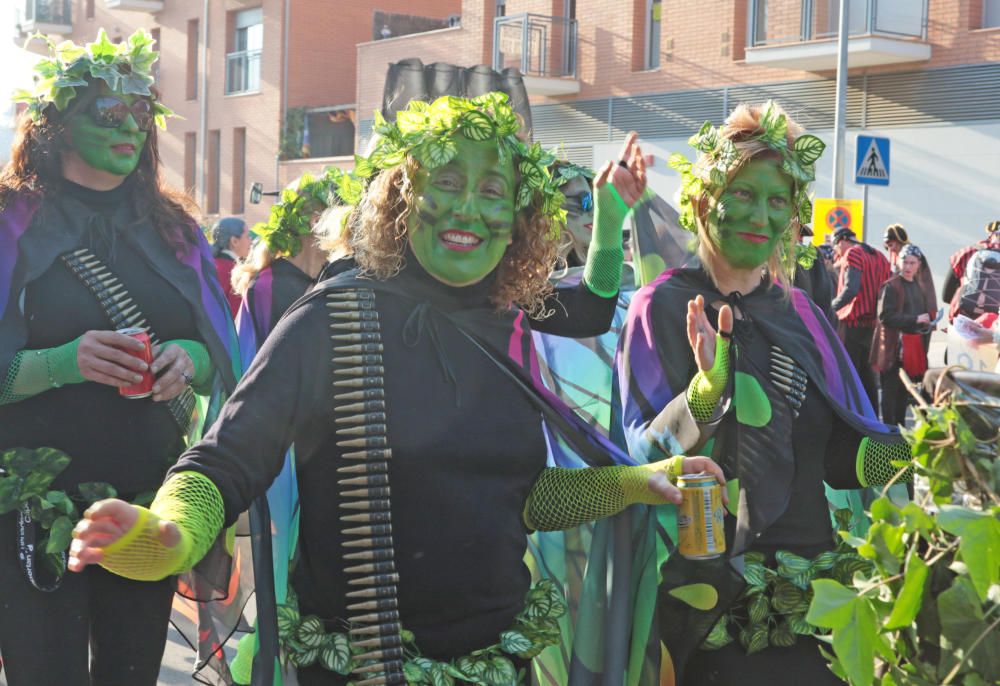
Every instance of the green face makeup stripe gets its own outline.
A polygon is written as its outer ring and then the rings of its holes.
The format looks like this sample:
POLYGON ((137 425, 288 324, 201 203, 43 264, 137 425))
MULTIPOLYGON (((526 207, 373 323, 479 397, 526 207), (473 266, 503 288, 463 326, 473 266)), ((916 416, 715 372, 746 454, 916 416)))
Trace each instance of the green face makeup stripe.
MULTIPOLYGON (((86 109, 82 109, 69 118, 67 128, 71 145, 82 160, 92 168, 119 176, 128 176, 137 166, 148 134, 140 130, 131 114, 116 128, 101 127, 96 123, 91 115, 86 109)), ((113 94, 130 106, 139 98, 134 95, 125 95, 113 94)))

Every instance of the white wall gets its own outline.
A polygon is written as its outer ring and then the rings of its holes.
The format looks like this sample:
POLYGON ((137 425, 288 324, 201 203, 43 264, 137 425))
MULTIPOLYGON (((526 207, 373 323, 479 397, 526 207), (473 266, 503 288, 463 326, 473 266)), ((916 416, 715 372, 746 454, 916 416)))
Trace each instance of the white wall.
MULTIPOLYGON (((923 249, 931 265, 938 293, 948 268, 948 257, 960 248, 984 238, 984 224, 1000 218, 1000 121, 983 124, 922 126, 863 131, 865 135, 885 136, 891 139, 891 186, 870 188, 867 208, 868 242, 880 249, 882 233, 887 225, 898 222, 904 225, 912 241, 923 249)), ((693 150, 687 146, 686 138, 642 141, 643 146, 656 156, 654 168, 650 172, 650 186, 671 203, 679 184, 679 176, 665 165, 671 152, 681 151, 693 159, 693 150)), ((827 150, 817 165, 817 180, 813 189, 816 197, 831 197, 833 162, 831 130, 814 132, 828 144, 827 150)), ((844 189, 846 198, 863 198, 863 187, 853 184, 857 130, 848 130, 844 189)), ((594 164, 598 168, 604 160, 617 157, 621 142, 595 145, 594 164)))

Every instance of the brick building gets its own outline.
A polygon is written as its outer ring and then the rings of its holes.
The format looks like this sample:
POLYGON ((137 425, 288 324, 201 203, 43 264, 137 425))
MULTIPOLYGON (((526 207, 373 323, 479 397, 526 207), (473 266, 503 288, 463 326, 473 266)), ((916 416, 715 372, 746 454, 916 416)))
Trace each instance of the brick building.
POLYGON ((242 215, 252 222, 266 218, 268 204, 249 205, 248 189, 255 180, 271 191, 306 171, 317 171, 329 164, 350 165, 356 137, 356 45, 374 37, 447 25, 449 16, 460 11, 460 0, 421 0, 419 5, 403 0, 117 0, 19 0, 21 34, 40 31, 81 42, 91 41, 102 26, 113 39, 124 38, 140 27, 151 31, 161 52, 157 85, 163 101, 181 117, 169 120, 167 132, 160 137, 160 151, 169 184, 189 189, 205 215, 242 215), (282 121, 290 121, 289 134, 282 141, 282 121), (306 147, 310 156, 299 161, 306 147), (302 140, 307 125, 308 140, 302 140))

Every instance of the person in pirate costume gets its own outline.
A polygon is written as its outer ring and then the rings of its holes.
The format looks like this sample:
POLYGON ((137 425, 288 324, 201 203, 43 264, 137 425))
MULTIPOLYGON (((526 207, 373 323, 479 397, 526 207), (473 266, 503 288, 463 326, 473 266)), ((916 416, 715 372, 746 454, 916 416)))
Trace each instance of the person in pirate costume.
POLYGON ((51 684, 154 685, 157 680, 175 585, 172 577, 153 582, 128 581, 96 567, 80 575, 63 575, 73 521, 90 502, 114 493, 127 501, 153 491, 199 428, 194 416, 210 417, 238 376, 235 334, 207 243, 187 210, 183 196, 164 187, 159 176, 156 128, 170 112, 155 98, 151 68, 157 57, 149 35, 141 30, 116 46, 102 30, 91 45, 49 44, 52 54, 38 63, 35 89, 14 96, 28 106, 18 125, 11 161, 0 176, 0 644, 9 686, 51 684), (119 392, 139 380, 148 365, 132 355, 143 344, 117 331, 129 327, 145 328, 155 347, 150 371, 156 376, 150 397, 132 399, 119 392))
POLYGON ((616 384, 616 428, 632 457, 644 462, 690 452, 712 455, 728 476, 730 517, 724 517, 728 551, 713 559, 686 559, 676 552, 677 514, 673 507, 656 508, 643 515, 649 529, 665 532, 660 555, 648 554, 659 565, 645 588, 635 592, 637 617, 659 576, 655 613, 644 626, 634 624, 632 671, 646 670, 667 684, 840 684, 827 667, 805 618, 811 575, 849 575, 864 559, 835 546, 830 509, 837 509, 840 528, 863 526, 860 504, 860 489, 903 477, 890 461, 910 459, 910 450, 897 429, 880 424, 847 354, 823 312, 790 282, 795 263, 810 263, 810 246, 797 246, 798 225, 812 214, 807 189, 824 146, 818 138, 803 134, 774 101, 760 106, 740 104, 719 129, 708 123, 689 142, 700 154, 694 163, 675 153, 669 162, 681 175, 681 223, 699 236, 699 266, 668 270, 633 296, 619 350, 616 384))
MULTIPOLYGON (((562 200, 547 170, 551 157, 515 138, 519 123, 501 93, 471 99, 453 98, 411 103, 392 125, 375 115, 381 142, 368 158, 359 158, 355 175, 373 178, 351 219, 351 244, 359 269, 326 281, 292 307, 268 338, 211 432, 174 467, 149 510, 110 499, 92 507, 76 528, 70 568, 96 563, 130 577, 157 578, 192 564, 214 533, 264 491, 282 466, 284 449, 295 442, 300 506, 299 557, 290 582, 295 594, 278 612, 280 638, 301 684, 374 684, 491 678, 497 683, 523 683, 525 661, 556 640, 562 604, 552 583, 531 587, 523 559, 526 528, 557 529, 612 514, 635 502, 678 500, 670 475, 716 468, 707 458, 678 458, 640 467, 580 421, 539 383, 527 314, 545 305, 559 234, 562 200), (606 466, 587 469, 545 468, 548 451, 573 449, 606 466)), ((620 223, 645 186, 641 162, 636 156, 612 167, 598 183, 598 219, 620 223)), ((621 265, 594 260, 583 286, 559 297, 588 299, 586 282, 618 283, 621 265)), ((272 665, 266 662, 253 683, 272 683, 272 665)), ((566 326, 565 319, 555 314, 536 325, 566 326)))

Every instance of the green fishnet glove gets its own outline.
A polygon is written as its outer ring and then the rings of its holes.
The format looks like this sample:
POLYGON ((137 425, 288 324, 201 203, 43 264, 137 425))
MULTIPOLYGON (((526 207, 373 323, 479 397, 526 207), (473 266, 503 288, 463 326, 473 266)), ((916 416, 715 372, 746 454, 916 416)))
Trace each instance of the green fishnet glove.
POLYGON ((602 297, 608 298, 616 296, 620 289, 624 257, 623 246, 623 224, 631 210, 622 199, 611 183, 607 183, 596 190, 594 225, 584 270, 583 280, 591 292, 602 297))
POLYGON ((252 675, 252 666, 255 655, 257 651, 257 631, 246 634, 238 641, 236 654, 229 666, 231 675, 233 682, 236 686, 247 686, 251 683, 252 675))
POLYGON ((57 347, 37 350, 23 350, 18 352, 11 362, 6 379, 0 389, 0 405, 14 403, 64 385, 81 383, 87 380, 80 374, 77 362, 77 349, 80 342, 80 337, 72 341, 57 347))
MULTIPOLYGON (((864 436, 859 445, 856 461, 856 471, 859 483, 864 487, 873 486, 884 486, 890 482, 901 469, 891 464, 894 461, 912 461, 912 454, 909 444, 904 442, 888 444, 880 442, 864 436)), ((905 473, 895 482, 904 483, 912 481, 914 476, 912 467, 907 467, 905 473)))
POLYGON ((634 466, 620 466, 578 469, 548 468, 543 471, 533 486, 526 503, 522 517, 529 528, 542 531, 551 531, 567 529, 621 512, 627 506, 640 503, 654 505, 667 502, 648 488, 648 480, 655 472, 665 472, 673 483, 682 472, 684 456, 676 456, 656 463, 634 466))
POLYGON ((712 368, 707 371, 699 371, 690 382, 686 394, 687 400, 692 416, 699 422, 706 422, 711 419, 728 383, 730 368, 730 349, 729 342, 722 336, 716 333, 716 345, 715 358, 712 368))
POLYGON ((161 349, 169 345, 175 345, 183 349, 188 355, 194 365, 194 377, 191 385, 197 388, 205 388, 212 380, 214 368, 206 346, 200 342, 189 340, 182 339, 168 341, 162 344, 161 349))
POLYGON ((120 576, 141 581, 155 581, 190 569, 206 554, 221 530, 224 519, 224 505, 218 489, 208 477, 196 472, 182 472, 175 475, 162 485, 149 509, 138 507, 139 519, 119 540, 105 548, 101 566, 120 576), (169 520, 176 524, 181 533, 180 542, 170 549, 160 542, 158 525, 161 520, 169 520))

